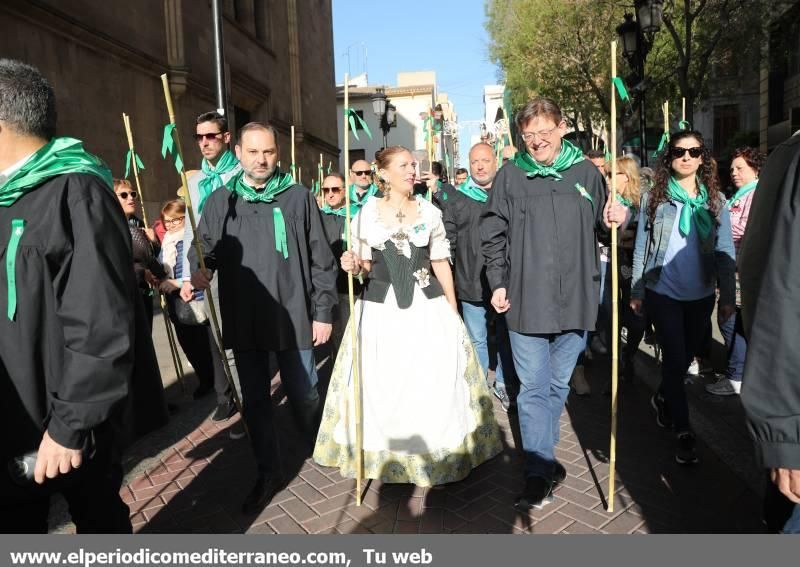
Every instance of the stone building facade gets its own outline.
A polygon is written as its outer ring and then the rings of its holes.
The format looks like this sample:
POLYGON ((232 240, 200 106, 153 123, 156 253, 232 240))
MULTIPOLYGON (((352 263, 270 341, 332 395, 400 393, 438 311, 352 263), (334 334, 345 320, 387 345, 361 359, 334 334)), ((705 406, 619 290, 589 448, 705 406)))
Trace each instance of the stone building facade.
MULTIPOLYGON (((156 213, 161 202, 174 197, 180 181, 174 167, 160 156, 163 127, 168 121, 160 75, 168 72, 187 170, 199 168, 200 155, 192 138, 196 115, 216 108, 212 12, 210 0, 138 0, 131 2, 97 0, 3 0, 0 4, 0 57, 19 59, 39 67, 56 90, 59 117, 58 134, 83 139, 88 150, 107 160, 115 176, 123 176, 127 143, 121 113, 130 114, 137 151, 146 165, 141 177, 148 212, 156 213)), ((250 120, 269 120, 278 130, 282 165, 286 168, 290 162, 289 128, 295 125, 297 165, 303 168, 305 185, 311 184, 305 173, 315 171, 321 153, 325 162, 338 159, 331 0, 223 0, 226 69, 232 130, 250 120)))

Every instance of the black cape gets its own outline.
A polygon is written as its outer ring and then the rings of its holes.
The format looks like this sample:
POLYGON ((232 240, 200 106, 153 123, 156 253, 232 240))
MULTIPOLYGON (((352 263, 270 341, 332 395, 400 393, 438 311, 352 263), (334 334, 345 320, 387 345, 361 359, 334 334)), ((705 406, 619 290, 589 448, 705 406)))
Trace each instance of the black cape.
POLYGON ((743 322, 748 348, 743 380, 742 400, 763 466, 800 469, 800 348, 797 341, 800 336, 800 188, 800 134, 795 134, 792 138, 778 146, 769 157, 761 171, 757 190, 751 207, 746 231, 741 245, 738 265, 741 286, 743 322))
POLYGON ((488 282, 492 291, 505 286, 511 306, 505 317, 509 330, 521 333, 553 334, 571 330, 594 330, 597 316, 600 279, 599 272, 598 233, 607 232, 602 219, 606 198, 605 182, 595 166, 585 159, 561 173, 562 179, 536 177, 530 180, 524 171, 510 161, 502 167, 495 178, 481 225, 482 244, 488 282), (591 202, 575 186, 580 185, 591 198, 591 202))
POLYGON ((487 205, 456 191, 448 199, 448 206, 444 209, 443 220, 450 246, 454 270, 454 280, 457 298, 464 301, 479 302, 487 300, 491 295, 486 277, 484 261, 481 246, 480 224, 482 215, 487 205))
MULTIPOLYGON (((325 234, 317 203, 308 189, 300 185, 294 185, 275 197, 272 203, 247 202, 225 187, 215 190, 206 201, 198 229, 199 238, 207 268, 218 271, 224 347, 236 350, 300 350, 313 348, 311 321, 332 323, 333 309, 337 302, 336 285, 336 264, 325 234), (280 207, 285 223, 288 248, 288 259, 276 249, 274 227, 274 209, 280 207)), ((189 260, 193 272, 199 267, 196 251, 193 245, 189 252, 189 260)))
POLYGON ((0 255, 3 275, 0 279, 0 408, 5 449, 14 452, 36 449, 45 429, 61 446, 76 449, 83 447, 89 432, 107 421, 116 407, 128 394, 134 359, 135 306, 139 300, 133 273, 130 234, 122 211, 112 190, 91 174, 68 174, 49 179, 8 207, 0 207, 0 255), (13 321, 7 317, 8 292, 6 258, 12 219, 24 219, 25 226, 16 255, 16 279, 17 309, 13 321))

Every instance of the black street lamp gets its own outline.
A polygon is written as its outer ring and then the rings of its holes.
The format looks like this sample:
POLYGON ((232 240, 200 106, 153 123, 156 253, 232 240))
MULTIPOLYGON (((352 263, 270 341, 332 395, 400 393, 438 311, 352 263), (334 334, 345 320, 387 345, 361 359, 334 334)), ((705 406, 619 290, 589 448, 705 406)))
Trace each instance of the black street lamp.
POLYGON ((663 17, 663 0, 635 0, 636 20, 632 14, 625 14, 625 21, 616 28, 620 39, 623 54, 636 76, 638 96, 641 162, 642 167, 647 165, 647 152, 645 102, 645 61, 653 43, 654 36, 660 29, 663 17))
POLYGON ((383 88, 377 88, 371 99, 373 106, 373 112, 379 119, 380 123, 380 127, 383 133, 383 148, 388 147, 387 140, 387 136, 390 129, 394 124, 396 115, 396 108, 386 96, 383 88))
POLYGON ((444 136, 445 132, 444 123, 444 113, 441 104, 437 104, 434 109, 434 119, 438 125, 440 148, 440 158, 442 167, 442 171, 446 171, 446 162, 445 155, 446 153, 444 136))

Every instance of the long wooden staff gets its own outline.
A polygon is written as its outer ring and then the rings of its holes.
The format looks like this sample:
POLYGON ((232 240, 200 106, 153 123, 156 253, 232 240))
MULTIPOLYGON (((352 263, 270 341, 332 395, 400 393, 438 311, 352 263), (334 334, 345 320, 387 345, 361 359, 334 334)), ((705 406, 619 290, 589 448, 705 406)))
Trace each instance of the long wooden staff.
MULTIPOLYGON (((356 505, 361 507, 362 495, 363 457, 363 435, 361 387, 357 343, 356 317, 354 306, 354 289, 353 274, 348 271, 348 288, 350 317, 351 351, 355 405, 356 447, 356 505)), ((345 228, 346 242, 350 242, 351 210, 350 190, 345 190, 346 223, 345 228)), ((345 171, 349 171, 350 166, 349 159, 349 136, 350 132, 347 123, 347 115, 344 119, 344 159, 345 171)), ((344 107, 346 113, 349 106, 349 76, 345 73, 344 86, 344 107)))
MULTIPOLYGON (((184 373, 180 356, 177 346, 177 341, 168 311, 164 294, 158 289, 161 310, 164 321, 172 358, 179 384, 182 392, 186 392, 184 377, 184 373)), ((139 177, 139 172, 129 115, 123 112, 122 116, 129 146, 129 156, 134 174, 135 182, 142 206, 142 215, 145 228, 149 228, 144 205, 144 198, 142 188, 139 177)))
MULTIPOLYGON (((193 241, 200 268, 205 271, 206 267, 203 254, 200 245, 191 197, 189 192, 185 169, 183 165, 183 153, 176 123, 173 104, 167 75, 165 72, 161 77, 169 119, 173 129, 172 135, 175 143, 177 155, 181 160, 180 173, 182 188, 182 193, 186 202, 186 210, 188 214, 193 237, 193 241)), ((243 416, 243 409, 223 345, 213 297, 210 287, 204 291, 204 297, 207 302, 213 333, 227 379, 231 389, 233 399, 239 412, 243 416)), ((247 436, 251 436, 243 417, 241 423, 247 436)))
POLYGON ((294 125, 291 125, 291 131, 290 135, 291 139, 291 163, 290 167, 291 173, 293 179, 297 180, 296 164, 295 159, 295 129, 294 125))
MULTIPOLYGON (((317 201, 318 207, 321 208, 323 207, 323 193, 322 189, 323 175, 323 155, 321 152, 319 157, 318 174, 318 183, 317 190, 318 188, 317 201)), ((347 192, 347 186, 343 189, 347 192)))
MULTIPOLYGON (((612 342, 611 395, 611 427, 609 468, 608 511, 613 513, 614 505, 617 421, 619 350, 619 327, 618 296, 619 288, 618 275, 617 222, 611 222, 611 248, 612 298, 612 321, 611 338, 612 342)), ((615 86, 612 80, 611 89, 611 185, 609 198, 613 206, 617 192, 616 176, 617 170, 617 119, 615 86)), ((616 77, 617 70, 616 57, 617 42, 611 41, 611 74, 612 78, 616 77)))

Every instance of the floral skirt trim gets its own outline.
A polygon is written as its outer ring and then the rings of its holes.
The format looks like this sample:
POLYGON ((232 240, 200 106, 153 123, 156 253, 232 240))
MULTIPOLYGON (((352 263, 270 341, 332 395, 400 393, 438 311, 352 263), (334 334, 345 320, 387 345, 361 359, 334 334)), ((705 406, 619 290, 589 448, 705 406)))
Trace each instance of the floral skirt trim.
MULTIPOLYGON (((457 447, 442 449, 423 454, 402 454, 389 451, 363 451, 364 478, 374 479, 389 483, 408 483, 424 487, 454 482, 466 478, 472 469, 500 453, 502 449, 498 424, 494 418, 492 401, 477 356, 465 330, 463 330, 464 347, 467 352, 467 362, 464 378, 468 385, 470 397, 470 408, 478 425, 457 447)), ((347 395, 347 382, 350 375, 344 376, 343 367, 349 367, 350 332, 349 325, 338 354, 328 393, 329 403, 326 404, 313 456, 314 460, 323 466, 338 467, 342 476, 352 478, 356 476, 356 452, 354 444, 343 445, 335 441, 333 433, 342 416, 341 396, 347 395)))

